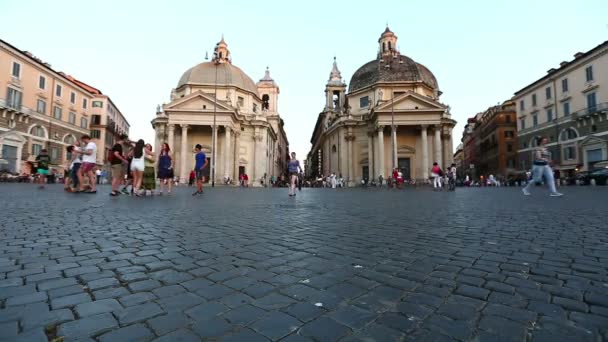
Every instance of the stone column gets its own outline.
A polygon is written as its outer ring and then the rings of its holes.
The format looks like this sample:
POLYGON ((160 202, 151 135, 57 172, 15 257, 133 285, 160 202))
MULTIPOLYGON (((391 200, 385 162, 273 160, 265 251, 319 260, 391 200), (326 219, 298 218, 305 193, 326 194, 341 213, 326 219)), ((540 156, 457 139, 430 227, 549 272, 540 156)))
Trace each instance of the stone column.
POLYGON ((427 125, 421 125, 421 129, 422 151, 422 176, 425 182, 426 180, 427 182, 429 175, 429 166, 430 168, 428 157, 428 142, 427 129, 427 125))
POLYGON ((168 132, 168 137, 166 142, 172 150, 174 147, 174 131, 175 125, 173 124, 168 124, 167 126, 168 132))
POLYGON ((387 175, 384 174, 385 170, 384 155, 385 155, 384 144, 384 126, 378 126, 378 154, 379 152, 378 159, 378 176, 382 175, 384 179, 387 175))
POLYGON ((187 158, 190 154, 190 151, 187 139, 187 133, 190 126, 183 124, 181 126, 182 133, 181 138, 181 153, 180 176, 180 183, 185 184, 188 182, 189 171, 187 165, 187 158))
POLYGON ((442 144, 443 159, 443 163, 446 168, 450 166, 452 161, 451 160, 451 149, 449 145, 450 143, 451 137, 449 136, 444 136, 442 141, 443 145, 442 144))
POLYGON ((374 156, 373 151, 373 135, 372 131, 367 133, 368 139, 368 166, 369 178, 368 182, 375 178, 374 177, 375 172, 374 171, 374 165, 373 160, 374 156))
POLYGON ((158 124, 154 126, 155 133, 154 152, 154 153, 158 155, 159 150, 160 152, 161 141, 164 136, 164 126, 158 124))
POLYGON ((240 146, 240 135, 241 133, 237 131, 234 132, 235 137, 234 156, 234 166, 233 179, 238 182, 238 178, 239 174, 238 175, 239 167, 240 146))
POLYGON ((394 125, 391 128, 392 148, 392 154, 391 159, 393 164, 392 164, 391 168, 396 167, 397 167, 398 163, 397 152, 397 127, 398 126, 394 125))
POLYGON ((434 151, 435 149, 434 157, 434 161, 432 162, 437 162, 442 169, 444 166, 442 162, 442 156, 441 135, 441 126, 436 124, 435 129, 435 130, 434 151))
POLYGON ((256 179, 257 179, 256 174, 257 158, 258 150, 257 152, 258 142, 258 129, 254 127, 253 138, 253 152, 254 152, 252 168, 251 172, 249 176, 249 184, 253 185, 256 179))
POLYGON ((231 131, 230 127, 225 126, 225 146, 223 155, 224 163, 225 161, 224 167, 224 171, 225 175, 223 176, 227 176, 232 179, 234 178, 230 171, 231 169, 230 160, 231 162, 230 152, 231 154, 231 131))
POLYGON ((349 187, 350 185, 355 183, 354 163, 353 152, 353 138, 354 138, 350 132, 351 131, 347 131, 346 139, 347 143, 347 161, 348 179, 348 183, 349 187))
POLYGON ((212 125, 212 157, 210 173, 210 177, 212 182, 215 183, 216 179, 217 179, 216 170, 218 163, 217 164, 218 154, 217 147, 218 143, 217 142, 217 126, 213 127, 212 125))

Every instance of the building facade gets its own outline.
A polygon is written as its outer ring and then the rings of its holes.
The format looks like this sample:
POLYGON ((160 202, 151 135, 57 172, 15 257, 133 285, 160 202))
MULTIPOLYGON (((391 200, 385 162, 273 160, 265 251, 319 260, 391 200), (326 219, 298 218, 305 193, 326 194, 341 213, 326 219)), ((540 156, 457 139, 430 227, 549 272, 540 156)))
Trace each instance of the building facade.
POLYGON ((464 178, 464 154, 463 143, 460 143, 457 147, 455 152, 454 155, 453 160, 456 166, 457 170, 457 178, 460 179, 464 178))
POLYGON ((1 149, 0 162, 0 169, 23 174, 31 173, 35 159, 42 149, 47 149, 51 159, 51 168, 59 171, 63 170, 66 163, 66 147, 72 144, 84 134, 89 134, 89 127, 91 111, 91 102, 94 96, 88 90, 73 82, 66 74, 53 70, 49 64, 42 61, 29 52, 20 50, 5 41, 0 40, 0 145, 1 149))
POLYGON ((350 81, 348 93, 335 59, 325 91, 326 101, 325 108, 318 116, 311 140, 312 147, 307 157, 307 166, 311 177, 332 174, 341 175, 351 185, 367 180, 390 177, 394 168, 399 168, 406 179, 427 180, 432 162, 438 162, 442 167, 452 163, 453 154, 452 139, 452 130, 456 122, 451 117, 448 106, 438 102, 441 94, 435 76, 423 65, 400 53, 397 48, 397 36, 387 28, 378 41, 379 47, 376 59, 365 64, 354 73, 350 81))
POLYGON ((212 61, 201 63, 187 70, 180 79, 177 86, 171 93, 171 102, 157 109, 156 117, 151 121, 155 131, 155 150, 159 150, 162 143, 168 143, 173 152, 176 174, 182 182, 187 182, 190 171, 194 166, 194 158, 193 149, 196 144, 201 144, 208 158, 210 167, 205 170, 208 181, 214 174, 213 181, 221 184, 227 176, 234 181, 242 174, 247 174, 252 185, 256 186, 261 184, 261 180, 266 176, 266 182, 273 176, 277 177, 284 176, 289 152, 289 145, 284 129, 284 123, 279 114, 278 109, 279 88, 267 69, 265 75, 257 84, 239 68, 232 64, 232 58, 224 38, 216 45, 212 61), (216 151, 216 163, 212 159, 214 147, 216 151))
POLYGON ((478 175, 482 175, 487 176, 492 175, 504 179, 508 178, 517 172, 517 140, 516 113, 514 101, 506 101, 503 104, 491 107, 482 113, 474 128, 474 134, 479 142, 475 147, 478 147, 476 165, 478 175))
POLYGON ((97 145, 98 150, 97 161, 98 165, 104 165, 109 168, 107 157, 111 149, 121 134, 129 135, 130 125, 121 112, 109 97, 100 93, 95 95, 92 101, 90 128, 90 135, 92 139, 97 145))
POLYGON ((559 68, 551 68, 546 75, 516 92, 513 99, 517 107, 519 151, 519 161, 522 169, 530 169, 532 159, 532 152, 536 144, 536 137, 543 136, 549 139, 548 148, 551 153, 555 168, 561 170, 562 177, 572 177, 576 170, 588 171, 595 169, 595 164, 608 159, 608 41, 584 53, 576 53, 573 60, 561 62, 559 68))

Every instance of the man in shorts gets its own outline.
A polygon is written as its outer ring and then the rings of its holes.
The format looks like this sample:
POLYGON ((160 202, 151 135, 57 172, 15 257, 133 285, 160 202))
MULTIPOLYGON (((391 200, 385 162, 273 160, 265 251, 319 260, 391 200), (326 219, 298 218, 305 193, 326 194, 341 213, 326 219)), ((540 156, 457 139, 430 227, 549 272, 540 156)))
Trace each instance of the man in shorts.
POLYGON ((124 180, 125 176, 125 166, 130 162, 126 159, 123 154, 123 146, 124 142, 127 138, 126 134, 122 134, 119 139, 114 145, 111 150, 110 158, 112 182, 112 190, 109 196, 116 196, 120 195, 119 187, 124 180))
POLYGON ((79 184, 80 182, 79 192, 84 192, 93 194, 96 193, 96 175, 95 171, 96 167, 96 161, 97 147, 95 143, 91 141, 90 136, 85 134, 81 138, 82 142, 86 145, 82 148, 73 151, 82 155, 82 164, 79 171, 79 184), (89 181, 90 190, 85 191, 84 186, 84 179, 85 175, 89 181))
POLYGON ((47 182, 47 178, 49 174, 49 168, 48 168, 50 161, 50 157, 48 154, 46 149, 42 149, 40 154, 36 158, 37 165, 38 181, 40 185, 38 189, 44 189, 45 185, 47 182))
POLYGON ((203 180, 204 182, 203 170, 208 166, 208 161, 205 154, 202 150, 202 146, 199 144, 197 144, 194 149, 195 157, 195 176, 197 183, 197 191, 192 196, 203 194, 203 180))

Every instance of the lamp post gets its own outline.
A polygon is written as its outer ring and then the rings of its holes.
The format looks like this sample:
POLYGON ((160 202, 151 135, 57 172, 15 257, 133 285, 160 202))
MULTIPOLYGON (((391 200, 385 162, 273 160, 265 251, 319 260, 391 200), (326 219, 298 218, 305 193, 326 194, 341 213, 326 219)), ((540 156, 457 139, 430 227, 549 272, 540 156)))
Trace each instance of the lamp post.
POLYGON ((214 102, 213 119, 212 142, 212 157, 211 174, 212 188, 215 184, 216 157, 216 149, 217 145, 216 138, 217 134, 216 129, 217 129, 216 124, 216 118, 217 96, 217 77, 219 60, 217 54, 214 57, 215 76, 214 91, 214 102))
POLYGON ((394 89, 392 89, 391 92, 391 140, 392 154, 391 152, 392 158, 392 169, 394 170, 396 167, 397 158, 396 151, 396 131, 394 121, 394 89))

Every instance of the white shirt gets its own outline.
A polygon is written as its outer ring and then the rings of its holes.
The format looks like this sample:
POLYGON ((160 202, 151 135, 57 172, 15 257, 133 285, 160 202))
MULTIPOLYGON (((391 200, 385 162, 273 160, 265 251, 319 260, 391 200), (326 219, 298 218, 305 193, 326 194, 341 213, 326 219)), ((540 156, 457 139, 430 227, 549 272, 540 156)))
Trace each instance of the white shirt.
POLYGON ((93 152, 89 155, 85 154, 83 154, 82 161, 85 163, 96 163, 96 157, 97 147, 95 143, 93 142, 89 142, 84 149, 84 151, 88 151, 90 150, 93 152))

